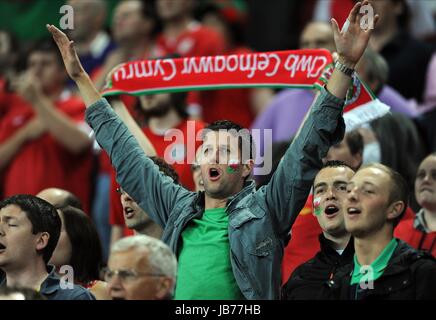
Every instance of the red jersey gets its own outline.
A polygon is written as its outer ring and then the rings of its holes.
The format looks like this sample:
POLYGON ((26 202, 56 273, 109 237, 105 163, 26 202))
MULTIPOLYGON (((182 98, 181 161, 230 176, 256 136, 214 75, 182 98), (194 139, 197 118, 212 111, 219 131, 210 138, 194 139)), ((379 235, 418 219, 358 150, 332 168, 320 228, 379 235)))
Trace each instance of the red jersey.
MULTIPOLYGON (((251 95, 251 89, 238 88, 236 89, 228 89, 209 91, 203 91, 199 92, 199 103, 202 107, 202 118, 205 122, 210 123, 219 120, 229 120, 238 124, 244 128, 250 128, 255 116, 252 110, 251 95)), ((252 52, 248 48, 244 48, 236 48, 230 51, 226 52, 227 55, 248 53, 252 52)))
POLYGON ((162 32, 157 38, 157 51, 161 52, 166 55, 171 54, 177 54, 183 57, 198 56, 212 56, 224 53, 225 42, 221 35, 217 32, 207 27, 202 26, 199 22, 191 22, 186 29, 176 39, 167 39, 162 32))
POLYGON ((282 283, 286 283, 290 275, 291 275, 295 268, 304 263, 315 256, 315 255, 320 249, 318 237, 322 232, 317 219, 312 213, 312 201, 313 197, 311 193, 308 198, 304 207, 300 212, 292 228, 292 237, 284 251, 284 256, 282 264, 282 283))
MULTIPOLYGON (((7 166, 2 171, 2 187, 3 197, 8 197, 17 194, 36 194, 46 188, 55 187, 67 190, 76 195, 83 203, 85 212, 89 212, 90 205, 92 156, 91 149, 78 155, 74 155, 58 142, 53 135, 47 132, 36 139, 25 143, 7 166)), ((13 93, 3 94, 0 103, 0 143, 3 143, 13 136, 16 132, 30 121, 35 115, 31 105, 19 96, 13 93)), ((79 125, 84 123, 85 106, 79 97, 65 96, 54 103, 55 107, 79 125)))
MULTIPOLYGON (((191 170, 191 165, 193 162, 197 148, 201 145, 201 141, 196 141, 195 138, 198 132, 200 132, 204 127, 204 123, 200 121, 190 121, 184 120, 180 125, 170 131, 175 129, 179 130, 180 135, 184 140, 178 144, 174 143, 174 139, 169 141, 165 141, 164 136, 155 134, 148 128, 143 128, 143 132, 148 138, 155 149, 158 156, 164 159, 183 160, 183 163, 177 163, 171 164, 179 176, 180 183, 188 189, 193 190, 195 187, 191 170), (187 143, 193 143, 195 140, 195 148, 193 148, 193 154, 187 152, 187 143)), ((110 202, 110 225, 125 225, 124 217, 120 197, 116 190, 118 186, 115 179, 115 171, 113 170, 111 179, 110 202)), ((125 228, 125 235, 131 233, 131 230, 125 228)))
POLYGON ((404 241, 413 247, 419 250, 423 250, 429 252, 436 258, 436 231, 432 231, 428 230, 425 224, 423 217, 423 212, 422 210, 416 214, 416 216, 412 219, 403 219, 394 230, 394 237, 398 238, 404 241))

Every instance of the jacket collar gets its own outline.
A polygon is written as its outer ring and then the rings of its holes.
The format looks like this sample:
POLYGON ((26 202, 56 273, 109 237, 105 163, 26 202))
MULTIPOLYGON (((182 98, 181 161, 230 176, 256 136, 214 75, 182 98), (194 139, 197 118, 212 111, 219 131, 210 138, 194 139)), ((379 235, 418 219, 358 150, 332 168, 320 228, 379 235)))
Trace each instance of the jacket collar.
MULTIPOLYGON (((226 212, 231 213, 239 203, 241 199, 245 198, 247 195, 255 191, 255 183, 252 179, 244 183, 243 189, 234 195, 228 198, 226 206, 226 212)), ((204 211, 205 207, 205 191, 199 191, 196 195, 192 204, 192 207, 195 212, 204 211)))
POLYGON ((40 293, 44 295, 50 295, 58 291, 59 289, 60 280, 56 273, 56 268, 52 265, 47 265, 47 270, 49 273, 47 277, 41 285, 40 293))
POLYGON ((319 236, 319 240, 321 252, 323 252, 327 258, 339 258, 342 260, 346 260, 350 262, 351 262, 354 255, 355 250, 354 249, 354 241, 352 237, 350 237, 350 239, 346 247, 341 255, 336 251, 333 247, 332 241, 328 240, 324 235, 322 232, 319 236))
POLYGON ((397 238, 398 244, 394 251, 385 271, 381 277, 383 277, 395 274, 400 273, 408 269, 413 262, 425 256, 431 256, 423 252, 420 252, 416 250, 403 241, 398 239, 397 238))
MULTIPOLYGON (((46 279, 42 282, 40 289, 40 293, 43 295, 49 295, 54 293, 59 290, 59 278, 56 274, 56 270, 54 266, 52 265, 48 265, 47 268, 48 275, 46 279)), ((0 269, 0 287, 4 286, 6 282, 6 274, 2 271, 0 269)))
POLYGON ((226 210, 229 214, 230 213, 237 207, 241 200, 251 193, 255 192, 255 183, 253 180, 249 180, 244 183, 243 189, 236 194, 230 197, 229 198, 227 202, 226 210))
POLYGON ((423 233, 430 233, 431 231, 427 226, 424 215, 424 209, 420 209, 416 214, 413 223, 413 225, 415 229, 423 233))

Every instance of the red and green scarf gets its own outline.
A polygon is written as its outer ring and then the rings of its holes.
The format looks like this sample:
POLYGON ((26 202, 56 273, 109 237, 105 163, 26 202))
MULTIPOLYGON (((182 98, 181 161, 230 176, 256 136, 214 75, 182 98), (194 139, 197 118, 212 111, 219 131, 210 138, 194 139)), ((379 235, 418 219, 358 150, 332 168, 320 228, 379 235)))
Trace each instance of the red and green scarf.
MULTIPOLYGON (((147 60, 130 62, 125 64, 115 71, 108 87, 104 89, 103 96, 126 94, 138 96, 142 95, 169 92, 239 88, 273 87, 300 88, 308 89, 319 88, 326 83, 333 69, 333 60, 329 51, 321 49, 303 50, 251 53, 222 56, 189 57, 174 59, 147 60)), ((389 107, 380 102, 356 74, 352 79, 344 113, 344 119, 348 130, 355 128, 361 124, 382 116, 389 111, 389 107)))

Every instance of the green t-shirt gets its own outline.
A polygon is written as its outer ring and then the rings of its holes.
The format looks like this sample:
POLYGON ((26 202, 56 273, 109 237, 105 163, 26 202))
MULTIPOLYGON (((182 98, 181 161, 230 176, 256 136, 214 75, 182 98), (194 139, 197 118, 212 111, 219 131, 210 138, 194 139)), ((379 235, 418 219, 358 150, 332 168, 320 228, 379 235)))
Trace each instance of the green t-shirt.
POLYGON ((200 219, 194 219, 182 233, 182 243, 178 260, 179 265, 177 279, 175 295, 175 300, 206 299, 228 300, 244 299, 234 277, 230 260, 230 247, 228 233, 228 216, 224 208, 205 210, 203 217, 200 219))
POLYGON ((351 279, 351 285, 359 284, 365 275, 364 281, 374 281, 378 279, 383 273, 387 266, 392 255, 398 244, 397 239, 393 238, 383 250, 379 256, 374 260, 368 268, 363 268, 358 261, 355 253, 354 258, 354 268, 353 273, 351 279), (367 273, 371 270, 372 275, 367 273))

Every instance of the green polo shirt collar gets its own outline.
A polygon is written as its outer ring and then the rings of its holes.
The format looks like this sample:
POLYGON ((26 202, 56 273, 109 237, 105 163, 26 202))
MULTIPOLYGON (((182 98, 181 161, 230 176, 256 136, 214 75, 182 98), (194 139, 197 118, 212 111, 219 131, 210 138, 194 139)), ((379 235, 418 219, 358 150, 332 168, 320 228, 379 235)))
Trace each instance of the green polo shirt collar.
POLYGON ((397 239, 393 238, 383 250, 379 256, 373 261, 369 267, 363 269, 358 261, 355 253, 354 258, 354 268, 353 273, 351 279, 351 285, 353 285, 361 282, 363 277, 365 281, 374 281, 381 277, 388 264, 390 259, 398 244, 397 239), (370 272, 370 271, 372 271, 372 276, 370 272))

